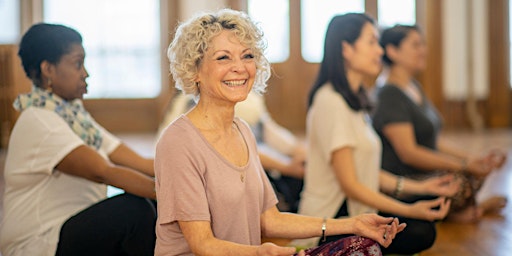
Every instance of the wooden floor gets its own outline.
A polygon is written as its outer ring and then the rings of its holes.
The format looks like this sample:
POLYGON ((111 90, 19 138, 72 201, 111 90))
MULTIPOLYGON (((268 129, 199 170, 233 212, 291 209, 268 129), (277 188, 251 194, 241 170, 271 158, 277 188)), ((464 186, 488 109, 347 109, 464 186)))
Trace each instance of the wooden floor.
POLYGON ((437 240, 432 248, 420 254, 420 256, 456 256, 460 255, 479 256, 503 256, 512 255, 512 130, 497 130, 493 131, 480 133, 460 132, 450 132, 443 134, 454 143, 463 147, 472 152, 482 152, 491 148, 502 148, 508 152, 508 161, 502 169, 492 174, 487 180, 479 194, 478 199, 481 200, 494 195, 503 195, 509 198, 509 203, 505 209, 499 214, 486 217, 479 222, 474 224, 439 223, 437 240))
MULTIPOLYGON (((438 223, 438 237, 433 247, 425 252, 420 253, 420 256, 457 256, 461 255, 474 256, 505 256, 512 255, 512 129, 510 130, 495 130, 476 133, 467 131, 447 132, 443 135, 455 144, 471 152, 483 152, 491 148, 501 148, 507 151, 509 160, 502 170, 492 174, 484 185, 478 199, 484 199, 489 196, 496 195, 503 195, 509 197, 511 202, 499 215, 488 216, 476 224, 462 224, 438 223)), ((151 134, 118 134, 127 144, 143 155, 150 156, 154 153, 155 137, 151 134)), ((0 174, 3 173, 5 150, 0 150, 0 174)), ((3 189, 3 175, 0 175, 0 200, 2 199, 3 189)), ((0 218, 3 213, 0 206, 0 218)))

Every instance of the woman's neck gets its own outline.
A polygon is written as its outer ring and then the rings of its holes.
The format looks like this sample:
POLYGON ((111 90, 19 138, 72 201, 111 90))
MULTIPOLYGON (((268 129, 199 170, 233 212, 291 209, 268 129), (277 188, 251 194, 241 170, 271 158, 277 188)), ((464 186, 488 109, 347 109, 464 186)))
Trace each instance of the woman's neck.
POLYGON ((363 82, 363 75, 358 72, 348 69, 347 70, 346 76, 351 90, 355 93, 357 93, 363 82))
POLYGON ((390 67, 389 74, 388 73, 387 83, 396 85, 397 86, 403 88, 407 87, 411 82, 413 78, 413 75, 405 69, 395 65, 395 66, 390 67))
POLYGON ((234 119, 234 106, 223 105, 221 106, 213 103, 209 103, 199 100, 198 104, 187 114, 188 118, 193 122, 195 126, 201 130, 206 131, 213 131, 221 133, 227 133, 232 131, 232 127, 234 119))

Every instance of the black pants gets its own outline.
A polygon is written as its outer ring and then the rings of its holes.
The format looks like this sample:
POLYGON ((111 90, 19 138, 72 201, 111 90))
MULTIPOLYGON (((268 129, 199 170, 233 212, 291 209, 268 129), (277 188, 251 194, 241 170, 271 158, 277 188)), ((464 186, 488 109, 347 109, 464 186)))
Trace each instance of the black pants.
MULTIPOLYGON (((405 218, 390 214, 379 212, 379 215, 387 217, 397 217, 400 223, 406 223, 407 227, 402 232, 398 233, 394 240, 388 248, 381 247, 383 254, 407 254, 411 255, 426 250, 432 246, 436 238, 436 233, 435 222, 405 218)), ((348 216, 348 210, 346 200, 334 218, 348 216)), ((353 234, 347 235, 327 236, 325 242, 320 242, 320 244, 332 241, 335 241, 341 238, 349 236, 353 234)))
POLYGON ((267 177, 268 177, 276 193, 282 195, 285 202, 286 207, 282 207, 278 205, 279 210, 287 212, 297 213, 300 200, 300 196, 303 186, 303 180, 288 176, 282 174, 279 178, 275 178, 269 175, 269 171, 266 170, 267 177))
POLYGON ((111 256, 120 255, 135 255, 139 256, 150 255, 154 255, 154 250, 156 238, 155 230, 156 218, 156 203, 150 200, 129 194, 123 194, 104 200, 91 206, 68 219, 63 225, 61 229, 56 255, 107 255, 111 256))

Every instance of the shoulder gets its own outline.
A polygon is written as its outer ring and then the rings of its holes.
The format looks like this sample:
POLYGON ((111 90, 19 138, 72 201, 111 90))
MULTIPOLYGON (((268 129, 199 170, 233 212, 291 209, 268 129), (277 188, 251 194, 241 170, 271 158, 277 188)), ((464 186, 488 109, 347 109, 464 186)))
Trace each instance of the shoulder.
POLYGON ((387 84, 381 87, 377 90, 377 94, 379 98, 396 97, 400 97, 404 96, 404 95, 400 88, 391 84, 387 84))
POLYGON ((21 136, 25 136, 29 134, 35 135, 36 134, 47 137, 52 134, 56 135, 64 136, 67 134, 74 134, 69 126, 59 115, 52 111, 44 109, 33 107, 29 107, 22 112, 18 118, 13 129, 13 133, 17 132, 21 133, 21 136))
POLYGON ((53 127, 57 125, 66 125, 66 123, 59 115, 52 111, 45 109, 33 107, 29 107, 22 112, 19 117, 17 121, 18 122, 28 123, 32 123, 36 124, 37 123, 53 127))
POLYGON ((313 104, 318 103, 327 103, 331 104, 336 103, 345 102, 345 101, 342 95, 335 91, 333 87, 330 83, 326 83, 320 88, 318 90, 315 96, 313 104))
POLYGON ((193 134, 195 128, 185 115, 182 115, 176 119, 164 129, 158 141, 161 142, 172 141, 173 144, 182 143, 180 142, 186 143, 187 139, 188 138, 192 137, 192 132, 193 134))
POLYGON ((348 104, 344 98, 341 94, 334 90, 333 86, 329 83, 325 83, 320 89, 319 88, 316 94, 313 102, 312 107, 320 111, 325 112, 333 111, 334 109, 338 112, 341 111, 345 112, 346 111, 352 111, 348 104))

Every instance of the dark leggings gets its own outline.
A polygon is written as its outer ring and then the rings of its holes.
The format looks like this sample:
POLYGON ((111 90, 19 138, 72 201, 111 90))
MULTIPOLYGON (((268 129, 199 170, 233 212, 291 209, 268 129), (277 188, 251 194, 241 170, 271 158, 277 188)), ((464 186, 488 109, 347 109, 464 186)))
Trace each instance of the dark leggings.
POLYGON ((56 255, 108 255, 112 256, 131 255, 154 255, 154 249, 156 238, 155 232, 156 216, 156 203, 150 200, 129 194, 122 194, 104 200, 91 206, 68 219, 63 225, 61 229, 56 255))
MULTIPOLYGON (((387 248, 381 247, 382 253, 385 254, 415 254, 430 248, 434 243, 436 236, 435 222, 426 221, 401 217, 395 215, 379 212, 379 215, 387 217, 397 217, 400 223, 406 223, 407 227, 401 232, 397 234, 391 245, 387 248)), ((348 210, 346 200, 334 218, 348 216, 348 210)), ((327 236, 324 243, 337 240, 341 238, 351 236, 352 234, 345 235, 327 236)), ((320 240, 319 244, 323 244, 320 240)))

